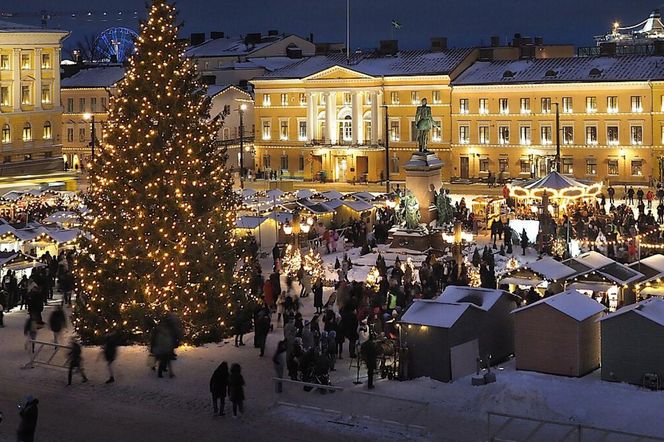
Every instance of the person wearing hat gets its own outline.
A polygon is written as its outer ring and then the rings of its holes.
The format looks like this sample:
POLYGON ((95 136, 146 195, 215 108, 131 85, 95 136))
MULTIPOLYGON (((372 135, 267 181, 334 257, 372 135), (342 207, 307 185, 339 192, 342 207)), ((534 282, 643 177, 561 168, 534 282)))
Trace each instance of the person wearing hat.
POLYGON ((359 346, 361 346, 370 339, 370 336, 368 322, 366 318, 361 321, 361 322, 358 326, 357 332, 358 336, 358 342, 359 346))

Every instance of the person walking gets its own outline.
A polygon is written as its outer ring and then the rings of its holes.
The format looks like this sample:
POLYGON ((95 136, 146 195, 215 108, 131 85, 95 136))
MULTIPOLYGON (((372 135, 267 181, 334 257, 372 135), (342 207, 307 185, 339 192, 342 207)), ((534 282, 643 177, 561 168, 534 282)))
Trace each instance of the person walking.
POLYGON ((66 319, 65 314, 61 305, 57 305, 55 310, 51 314, 49 318, 49 326, 53 332, 54 338, 54 343, 58 344, 59 337, 63 329, 66 328, 66 319))
POLYGON ((221 416, 225 415, 224 411, 225 407, 225 400, 229 386, 229 371, 227 362, 223 361, 214 371, 210 379, 210 391, 212 396, 213 408, 213 415, 217 415, 221 416))
POLYGON ((229 380, 229 396, 232 403, 233 415, 236 418, 238 410, 241 414, 244 412, 244 408, 243 404, 245 399, 244 392, 244 388, 245 382, 241 373, 241 366, 237 363, 235 363, 231 366, 229 380))
POLYGON ((24 405, 19 407, 20 422, 17 431, 17 442, 34 442, 38 417, 38 407, 39 401, 30 395, 26 397, 26 401, 24 405))
MULTIPOLYGON (((287 347, 286 342, 287 341, 283 340, 278 342, 277 348, 273 356, 272 360, 274 365, 276 376, 278 378, 283 379, 284 375, 284 370, 286 366, 286 359, 287 347)), ((276 393, 282 393, 283 389, 283 385, 281 381, 276 382, 276 393)))
POLYGON ((82 349, 79 343, 74 339, 72 339, 71 344, 71 349, 68 356, 69 365, 68 376, 68 384, 66 385, 71 385, 72 381, 72 377, 74 370, 78 371, 82 377, 84 383, 88 381, 88 380, 83 369, 82 358, 82 349))
POLYGON ((316 310, 316 314, 321 314, 323 311, 323 284, 322 279, 319 278, 313 286, 313 296, 314 296, 313 300, 314 306, 316 310))
POLYGON ((365 363, 367 367, 368 381, 368 389, 374 389, 374 376, 377 364, 377 350, 374 341, 368 339, 361 348, 362 355, 364 358, 365 363))
POLYGON ((269 308, 266 306, 259 311, 256 317, 255 322, 255 331, 256 341, 257 345, 260 350, 259 356, 263 358, 265 350, 267 337, 270 330, 271 321, 269 308))
POLYGON ((109 379, 105 382, 108 384, 115 382, 114 374, 112 366, 117 356, 117 351, 119 343, 118 341, 119 339, 117 333, 112 333, 106 336, 104 344, 102 348, 102 352, 105 362, 106 360, 107 367, 109 374, 109 379))
POLYGON ((157 371, 158 377, 163 378, 163 371, 168 371, 170 378, 174 377, 171 361, 174 349, 173 340, 170 330, 163 321, 157 327, 153 336, 153 341, 151 346, 153 355, 154 355, 158 362, 158 369, 157 371))

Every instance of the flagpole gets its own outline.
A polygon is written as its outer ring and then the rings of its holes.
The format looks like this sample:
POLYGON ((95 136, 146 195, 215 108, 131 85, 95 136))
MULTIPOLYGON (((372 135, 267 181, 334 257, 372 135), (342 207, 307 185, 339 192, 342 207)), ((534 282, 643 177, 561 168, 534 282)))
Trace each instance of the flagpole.
POLYGON ((347 63, 349 63, 350 59, 350 0, 346 0, 347 13, 346 16, 346 55, 347 63))

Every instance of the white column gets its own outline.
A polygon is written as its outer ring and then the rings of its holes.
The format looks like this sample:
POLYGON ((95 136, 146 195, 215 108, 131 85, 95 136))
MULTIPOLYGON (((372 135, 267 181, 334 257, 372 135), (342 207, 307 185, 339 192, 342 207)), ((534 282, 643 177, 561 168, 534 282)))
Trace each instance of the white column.
POLYGON ((34 52, 34 65, 35 79, 33 92, 34 106, 35 110, 41 110, 42 106, 41 98, 42 80, 42 68, 41 64, 42 50, 41 48, 36 48, 34 52))
POLYGON ((371 144, 376 146, 379 136, 379 131, 378 98, 378 94, 375 92, 371 92, 371 144))
POLYGON ((312 141, 316 136, 316 127, 317 113, 316 98, 316 94, 309 92, 307 95, 307 141, 312 141))
POLYGON ((14 111, 21 111, 21 77, 20 54, 20 49, 13 49, 13 98, 13 105, 14 111))
POLYGON ((377 123, 374 129, 372 125, 372 129, 376 134, 376 138, 385 141, 385 127, 384 129, 385 110, 386 109, 382 108, 383 103, 383 93, 376 93, 377 111, 378 118, 377 119, 377 123))
POLYGON ((61 79, 60 70, 60 65, 61 49, 58 47, 54 49, 53 54, 52 68, 54 72, 54 80, 51 93, 52 93, 52 103, 56 108, 61 106, 61 89, 60 83, 61 79))
POLYGON ((352 136, 354 144, 363 144, 364 141, 363 136, 363 123, 362 100, 361 92, 355 90, 352 94, 351 104, 352 106, 352 136))
POLYGON ((336 92, 326 92, 326 122, 327 138, 327 142, 332 144, 336 144, 337 140, 337 132, 336 109, 336 92))

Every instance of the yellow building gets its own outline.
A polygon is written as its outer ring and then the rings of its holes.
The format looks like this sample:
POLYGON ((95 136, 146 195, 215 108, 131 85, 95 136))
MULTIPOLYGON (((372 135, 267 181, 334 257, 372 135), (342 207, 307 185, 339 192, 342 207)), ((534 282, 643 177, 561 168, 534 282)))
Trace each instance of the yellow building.
POLYGON ((423 98, 427 98, 434 117, 441 125, 433 131, 429 147, 442 157, 448 157, 451 135, 450 117, 451 80, 466 69, 477 56, 477 49, 447 49, 439 45, 437 49, 421 51, 399 51, 387 41, 380 51, 353 55, 349 63, 343 54, 322 55, 311 57, 253 80, 255 90, 256 164, 259 171, 276 171, 283 176, 309 180, 323 177, 329 181, 377 181, 386 176, 385 139, 389 136, 389 171, 391 179, 404 179, 403 165, 417 147, 416 134, 413 128, 416 108, 423 98))
POLYGON ((60 127, 60 77, 59 73, 61 44, 69 33, 0 21, 0 143, 2 154, 1 175, 36 174, 62 170, 60 127))
POLYGON ((582 179, 640 183, 648 182, 650 178, 662 179, 659 157, 664 139, 664 100, 664 56, 614 56, 610 57, 578 57, 505 61, 479 61, 454 80, 452 90, 452 151, 451 176, 464 179, 486 178, 489 174, 515 178, 539 177, 549 172, 554 165, 557 139, 556 109, 559 109, 559 131, 561 150, 561 172, 582 179))
POLYGON ((105 66, 90 67, 82 70, 70 77, 62 80, 62 121, 63 143, 62 154, 65 164, 69 169, 82 170, 91 157, 92 118, 94 117, 96 142, 96 149, 100 149, 103 138, 103 131, 104 125, 108 118, 108 108, 110 97, 116 92, 116 85, 124 76, 124 68, 120 65, 103 65, 105 66))

